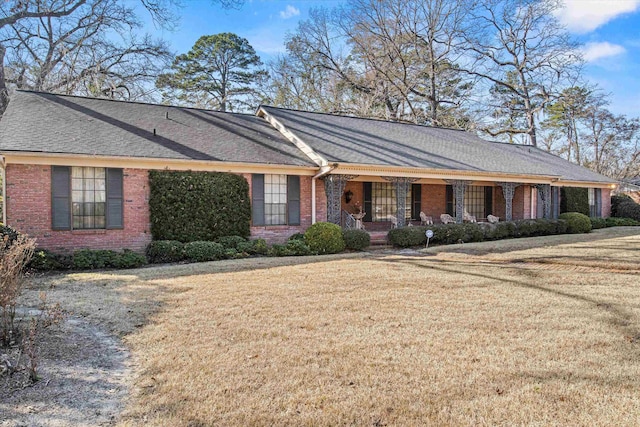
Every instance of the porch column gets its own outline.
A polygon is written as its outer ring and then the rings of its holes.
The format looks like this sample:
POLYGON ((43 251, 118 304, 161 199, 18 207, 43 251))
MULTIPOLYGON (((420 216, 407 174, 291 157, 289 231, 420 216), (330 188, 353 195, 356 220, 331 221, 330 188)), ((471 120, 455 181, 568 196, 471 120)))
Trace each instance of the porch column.
POLYGON ((464 215, 464 200, 466 189, 471 183, 473 181, 461 180, 447 180, 446 183, 452 186, 455 203, 456 223, 463 223, 464 215))
POLYGON ((543 218, 547 219, 551 219, 551 188, 550 184, 537 184, 535 187, 537 188, 541 198, 543 206, 543 218))
POLYGON ((347 182, 358 175, 341 175, 337 174, 333 175, 329 174, 323 178, 327 200, 327 221, 339 225, 341 224, 341 198, 347 182))
POLYGON ((393 183, 396 194, 396 214, 397 224, 398 228, 405 226, 406 200, 407 194, 412 183, 418 180, 417 178, 395 177, 382 177, 387 181, 393 183))
POLYGON ((496 184, 502 188, 503 193, 505 200, 505 221, 513 221, 512 215, 513 217, 512 210, 512 203, 515 191, 518 186, 522 185, 521 183, 507 182, 497 182, 496 184))

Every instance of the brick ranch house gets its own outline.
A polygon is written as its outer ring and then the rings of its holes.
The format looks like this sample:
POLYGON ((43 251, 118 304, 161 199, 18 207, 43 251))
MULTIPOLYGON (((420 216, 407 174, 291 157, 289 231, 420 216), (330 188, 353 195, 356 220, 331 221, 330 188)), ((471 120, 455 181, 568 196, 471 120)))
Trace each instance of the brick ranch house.
POLYGON ((80 249, 143 249, 151 241, 150 228, 148 171, 153 169, 227 172, 242 175, 249 183, 252 208, 251 236, 277 242, 305 229, 316 221, 344 222, 345 212, 353 212, 355 204, 363 207, 366 229, 388 229, 393 216, 400 227, 418 219, 421 211, 438 222, 442 213, 449 213, 461 223, 464 212, 482 219, 490 213, 504 220, 558 216, 561 187, 588 187, 592 216, 610 216, 610 193, 616 182, 531 146, 490 142, 463 131, 299 111, 260 106, 255 115, 227 113, 196 109, 21 91, 17 91, 0 123, 0 152, 3 175, 3 222, 35 237, 40 247, 56 251, 80 249))

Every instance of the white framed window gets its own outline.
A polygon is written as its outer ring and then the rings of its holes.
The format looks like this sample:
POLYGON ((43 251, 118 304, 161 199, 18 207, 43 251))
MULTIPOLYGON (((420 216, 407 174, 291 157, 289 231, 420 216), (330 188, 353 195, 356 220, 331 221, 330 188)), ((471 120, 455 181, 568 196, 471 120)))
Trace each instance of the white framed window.
POLYGON ((265 224, 268 225, 282 225, 287 224, 287 175, 281 174, 282 175, 264 174, 264 196, 265 200, 264 204, 265 224))
POLYGON ((71 167, 71 174, 72 217, 72 229, 95 229, 106 228, 106 168, 82 167, 71 167))

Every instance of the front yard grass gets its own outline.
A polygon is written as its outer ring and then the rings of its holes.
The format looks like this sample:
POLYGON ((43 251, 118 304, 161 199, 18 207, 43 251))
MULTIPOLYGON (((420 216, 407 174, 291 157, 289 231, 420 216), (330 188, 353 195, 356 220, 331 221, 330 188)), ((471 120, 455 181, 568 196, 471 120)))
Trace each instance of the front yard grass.
POLYGON ((133 353, 135 385, 120 425, 200 426, 205 425, 296 425, 323 426, 350 425, 640 425, 640 232, 637 228, 614 228, 583 235, 557 236, 432 248, 420 253, 369 253, 321 257, 248 259, 192 265, 166 266, 119 272, 81 273, 36 279, 26 300, 49 288, 50 298, 121 335, 133 353))

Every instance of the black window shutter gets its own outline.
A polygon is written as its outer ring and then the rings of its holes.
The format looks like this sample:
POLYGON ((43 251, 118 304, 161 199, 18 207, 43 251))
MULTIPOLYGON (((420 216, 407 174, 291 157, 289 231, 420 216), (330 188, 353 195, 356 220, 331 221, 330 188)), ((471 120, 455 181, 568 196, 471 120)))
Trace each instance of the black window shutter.
POLYGON ((484 216, 493 215, 493 187, 487 186, 485 186, 485 209, 484 216))
POLYGON ((455 213, 454 208, 455 207, 453 193, 453 187, 450 185, 446 185, 446 206, 447 214, 448 214, 455 217, 455 213))
POLYGON ((252 195, 252 221, 253 225, 265 225, 264 193, 264 174, 252 174, 252 183, 251 187, 252 195))
POLYGON ((598 188, 596 188, 594 192, 595 203, 596 209, 596 217, 601 218, 602 216, 602 189, 598 188))
POLYGON ((365 214, 363 221, 368 222, 372 221, 372 182, 363 182, 363 207, 365 214))
POLYGON ((421 204, 421 192, 422 184, 412 184, 411 192, 412 204, 412 220, 420 220, 420 213, 422 209, 421 204))
POLYGON ((300 176, 287 176, 287 195, 288 225, 300 225, 300 176))
POLYGON ((106 187, 107 192, 106 203, 106 229, 119 229, 124 227, 123 216, 123 170, 108 168, 106 171, 107 180, 106 187))
POLYGON ((57 230, 67 230, 71 229, 71 196, 70 167, 64 166, 52 166, 52 229, 57 230))

